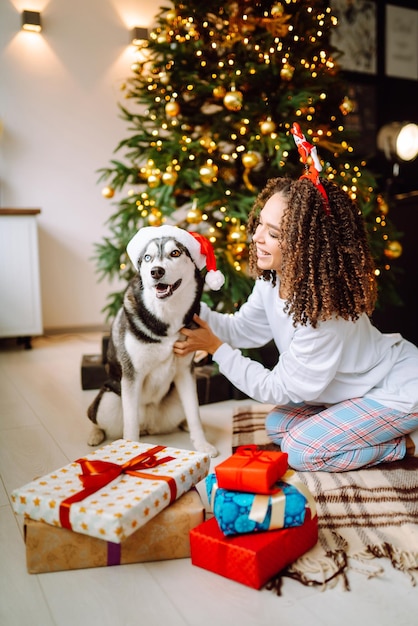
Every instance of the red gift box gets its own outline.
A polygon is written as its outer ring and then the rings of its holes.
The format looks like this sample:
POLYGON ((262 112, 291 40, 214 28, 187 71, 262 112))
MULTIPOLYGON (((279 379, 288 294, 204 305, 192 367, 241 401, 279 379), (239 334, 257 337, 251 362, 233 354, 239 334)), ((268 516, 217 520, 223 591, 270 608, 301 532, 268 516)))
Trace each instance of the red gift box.
POLYGON ((258 590, 274 576, 305 553, 316 544, 318 537, 317 516, 311 517, 308 511, 303 526, 251 534, 232 536, 226 537, 219 528, 216 518, 212 518, 196 527, 190 531, 191 560, 193 564, 258 590))
POLYGON ((274 485, 286 472, 288 468, 288 454, 280 451, 272 451, 259 449, 254 445, 248 446, 240 446, 234 454, 216 466, 215 470, 218 486, 224 489, 262 494, 270 494, 275 491, 274 485))

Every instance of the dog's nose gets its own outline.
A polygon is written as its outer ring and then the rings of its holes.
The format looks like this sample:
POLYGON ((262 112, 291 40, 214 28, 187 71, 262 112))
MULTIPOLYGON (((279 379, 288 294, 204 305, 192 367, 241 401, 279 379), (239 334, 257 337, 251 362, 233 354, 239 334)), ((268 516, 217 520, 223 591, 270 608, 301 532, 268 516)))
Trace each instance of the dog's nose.
POLYGON ((151 269, 151 275, 155 280, 159 280, 160 279, 164 276, 165 272, 164 268, 158 266, 151 269))

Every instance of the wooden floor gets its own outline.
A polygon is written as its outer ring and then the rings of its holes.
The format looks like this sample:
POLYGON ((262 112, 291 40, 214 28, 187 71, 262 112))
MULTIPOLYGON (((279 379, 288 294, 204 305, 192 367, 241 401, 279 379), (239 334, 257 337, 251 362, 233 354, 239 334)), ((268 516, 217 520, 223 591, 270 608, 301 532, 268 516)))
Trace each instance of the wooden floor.
MULTIPOLYGON (((89 429, 86 409, 96 392, 81 390, 80 369, 82 355, 100 353, 100 334, 89 333, 42 337, 33 340, 33 350, 26 350, 9 340, 0 343, 0 626, 88 626, 168 625, 173 626, 231 626, 346 626, 351 625, 412 626, 418 623, 418 592, 404 575, 384 563, 384 576, 369 581, 362 573, 350 572, 351 592, 344 591, 340 586, 322 592, 285 579, 281 598, 268 590, 257 591, 196 567, 187 559, 35 575, 26 573, 24 542, 22 538, 22 520, 14 515, 9 498, 12 490, 89 452, 86 442, 89 429)), ((234 401, 202 406, 202 415, 208 438, 221 451, 214 464, 231 454, 231 418, 234 401)), ((176 433, 159 440, 155 437, 147 441, 191 448, 187 433, 176 433)), ((199 489, 203 496, 202 482, 199 489)))

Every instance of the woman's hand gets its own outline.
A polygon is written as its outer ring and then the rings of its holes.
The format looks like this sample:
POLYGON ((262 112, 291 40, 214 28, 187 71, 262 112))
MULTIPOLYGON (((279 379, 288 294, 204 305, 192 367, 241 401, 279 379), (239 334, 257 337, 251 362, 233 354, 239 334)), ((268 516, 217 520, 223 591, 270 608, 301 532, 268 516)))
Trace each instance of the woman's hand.
POLYGON ((182 357, 192 352, 200 350, 212 354, 219 348, 222 342, 211 330, 208 324, 197 315, 195 314, 192 320, 198 325, 197 329, 182 328, 180 332, 187 338, 183 341, 176 341, 174 344, 174 353, 182 357))

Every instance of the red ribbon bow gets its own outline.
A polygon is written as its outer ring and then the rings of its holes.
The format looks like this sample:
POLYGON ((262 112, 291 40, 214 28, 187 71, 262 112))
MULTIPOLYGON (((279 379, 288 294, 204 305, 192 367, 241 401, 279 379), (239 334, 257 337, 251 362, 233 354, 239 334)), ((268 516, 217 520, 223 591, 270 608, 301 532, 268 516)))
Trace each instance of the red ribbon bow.
MULTIPOLYGON (((250 445, 240 446, 236 448, 234 456, 242 457, 247 460, 240 466, 235 478, 237 489, 240 489, 242 485, 242 470, 255 462, 260 463, 264 463, 268 465, 277 458, 275 453, 269 454, 269 451, 260 448, 255 444, 248 444, 250 445)), ((277 486, 273 485, 272 486, 262 493, 274 494, 281 490, 277 486)))
POLYGON ((60 518, 61 526, 66 528, 71 529, 70 516, 70 508, 73 503, 79 502, 105 486, 122 474, 127 474, 149 479, 165 480, 169 485, 171 497, 170 502, 175 500, 177 490, 175 480, 171 477, 162 476, 148 473, 144 473, 139 470, 149 470, 161 464, 174 460, 175 457, 168 456, 158 459, 155 454, 165 449, 165 446, 154 446, 154 447, 134 457, 122 465, 102 460, 92 460, 84 458, 78 459, 76 462, 80 464, 82 471, 79 477, 83 487, 81 491, 66 499, 60 504, 60 518))
POLYGON ((239 446, 234 453, 240 456, 249 457, 247 463, 251 463, 254 460, 261 461, 266 463, 270 463, 271 459, 268 455, 268 451, 258 448, 258 446, 254 444, 249 444, 251 445, 239 446))

